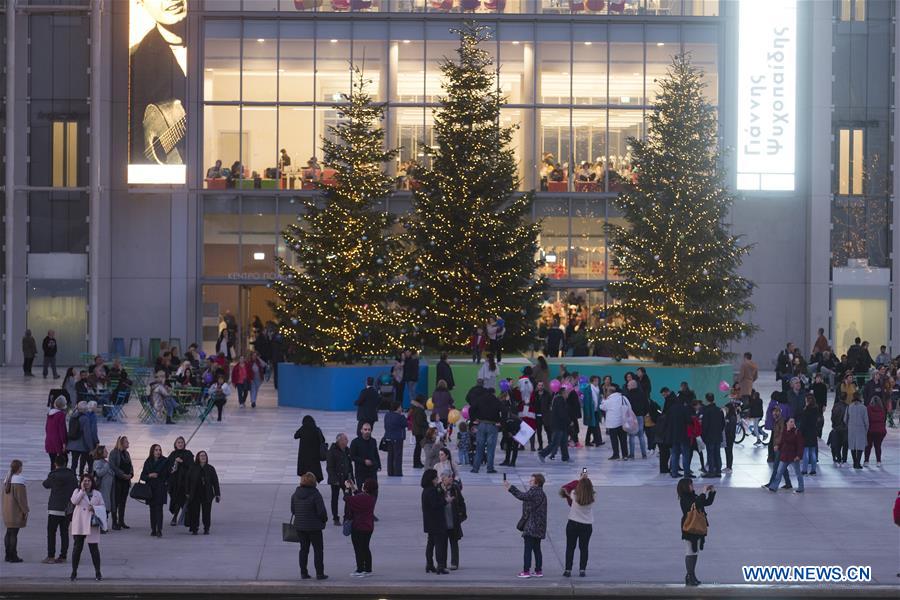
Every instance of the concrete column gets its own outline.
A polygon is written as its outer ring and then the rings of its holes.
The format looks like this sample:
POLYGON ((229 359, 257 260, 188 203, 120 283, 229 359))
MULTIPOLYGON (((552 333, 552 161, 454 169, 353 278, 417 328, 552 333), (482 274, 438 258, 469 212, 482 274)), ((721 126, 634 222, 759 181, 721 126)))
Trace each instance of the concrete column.
MULTIPOLYGON (((389 41, 388 54, 386 65, 386 71, 380 79, 380 87, 385 101, 390 102, 397 94, 399 63, 399 41, 389 41)), ((384 125, 385 131, 385 143, 388 148, 396 147, 397 127, 396 109, 391 109, 386 112, 384 125)), ((389 161, 387 168, 388 173, 393 176, 397 171, 397 160, 389 161)))
MULTIPOLYGON (((893 188, 890 192, 892 200, 892 243, 891 276, 892 285, 891 296, 891 320, 889 350, 893 356, 900 352, 900 267, 898 267, 900 259, 900 202, 898 202, 898 191, 897 178, 900 174, 900 128, 900 119, 894 118, 893 149, 894 160, 893 165, 893 188)), ((900 61, 895 59, 894 88, 894 106, 900 106, 900 61)), ((895 32, 894 36, 895 44, 894 49, 896 54, 897 42, 900 38, 900 20, 894 19, 895 32)))
MULTIPOLYGON (((520 173, 525 190, 537 189, 538 185, 537 176, 537 162, 536 151, 537 143, 535 125, 537 114, 535 110, 527 109, 521 120, 522 138, 523 142, 520 149, 521 155, 520 173)), ((525 42, 523 50, 524 69, 521 94, 522 104, 533 104, 535 99, 535 91, 540 84, 536 79, 535 56, 535 50, 533 42, 525 42)))

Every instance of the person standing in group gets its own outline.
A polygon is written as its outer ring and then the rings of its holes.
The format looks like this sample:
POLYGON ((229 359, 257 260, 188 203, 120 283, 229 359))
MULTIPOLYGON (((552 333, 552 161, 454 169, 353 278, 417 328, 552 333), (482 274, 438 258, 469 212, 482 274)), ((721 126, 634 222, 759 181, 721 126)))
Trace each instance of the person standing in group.
POLYGON ((311 415, 305 415, 301 422, 301 427, 294 433, 294 439, 298 439, 297 475, 301 477, 304 473, 311 472, 315 477, 317 482, 324 480, 320 461, 326 460, 326 442, 322 432, 311 415))
POLYGON ((793 469, 798 482, 797 488, 793 492, 799 494, 804 492, 804 482, 800 467, 800 463, 804 447, 804 439, 797 428, 795 419, 791 418, 787 422, 778 445, 779 460, 773 480, 767 488, 772 492, 777 492, 778 486, 789 466, 793 469))
POLYGON ((670 448, 669 472, 672 478, 679 478, 679 459, 681 462, 681 470, 684 476, 688 477, 690 473, 691 453, 691 445, 687 433, 687 428, 691 421, 691 410, 680 395, 669 394, 664 405, 669 408, 662 411, 666 418, 666 440, 670 448))
POLYGON ((391 369, 391 380, 394 390, 395 400, 403 404, 404 391, 403 380, 403 373, 405 361, 408 352, 404 351, 397 355, 391 369))
POLYGON ((100 525, 93 518, 96 514, 107 511, 103 501, 102 494, 93 488, 93 477, 89 474, 84 474, 81 478, 79 487, 71 494, 70 502, 74 507, 71 523, 71 532, 74 542, 72 557, 72 569, 70 580, 74 582, 77 578, 77 571, 85 542, 87 543, 95 571, 95 580, 102 581, 99 545, 100 525))
POLYGON ((428 421, 425 409, 425 396, 419 395, 414 398, 411 402, 408 414, 408 419, 411 423, 411 431, 415 440, 415 444, 413 452, 413 469, 424 468, 421 457, 422 447, 422 443, 428 429, 428 421))
POLYGON ((103 503, 107 513, 107 522, 109 519, 109 514, 113 508, 114 481, 115 477, 112 469, 108 461, 109 453, 104 445, 98 445, 93 452, 94 461, 93 464, 93 470, 95 490, 101 494, 103 498, 103 503))
POLYGON ((353 469, 356 481, 366 481, 372 478, 377 484, 377 475, 381 468, 380 456, 378 450, 378 445, 372 435, 372 425, 368 423, 362 423, 361 430, 359 436, 352 441, 350 445, 350 456, 353 463, 353 469))
POLYGON ((599 385, 600 381, 599 376, 595 375, 590 378, 590 382, 583 395, 582 404, 583 423, 586 427, 584 442, 585 447, 595 446, 598 447, 602 444, 602 435, 600 432, 600 416, 599 409, 602 396, 599 385))
POLYGON ((428 468, 423 472, 420 484, 422 488, 421 501, 421 506, 423 522, 423 531, 427 534, 426 555, 426 573, 448 574, 447 563, 448 528, 445 513, 445 508, 448 503, 448 494, 440 484, 440 479, 436 470, 432 468, 428 468))
POLYGON ((88 408, 88 403, 82 400, 77 403, 76 410, 69 418, 69 424, 66 448, 72 455, 72 467, 81 477, 87 467, 90 473, 89 465, 91 461, 89 455, 98 443, 96 436, 96 429, 92 429, 90 420, 87 414, 88 408))
POLYGON ((23 372, 25 377, 33 377, 32 368, 37 351, 36 341, 30 329, 26 329, 22 341, 23 365, 23 372))
POLYGON ((867 443, 865 449, 864 463, 868 465, 872 448, 874 446, 877 466, 881 468, 882 443, 886 435, 886 412, 880 397, 874 395, 871 399, 867 407, 867 413, 869 426, 867 432, 867 443))
POLYGON ((693 481, 686 477, 679 480, 676 489, 682 513, 681 523, 682 533, 681 537, 685 544, 686 549, 685 562, 686 569, 685 582, 686 586, 697 586, 701 583, 696 576, 696 568, 699 552, 704 549, 706 534, 684 532, 684 525, 689 512, 693 509, 702 514, 708 525, 708 517, 705 509, 713 503, 716 495, 715 488, 711 485, 705 485, 703 493, 698 495, 694 492, 693 481))
POLYGON ((637 432, 633 434, 628 434, 628 456, 635 459, 635 440, 638 440, 643 459, 647 459, 647 446, 644 429, 645 425, 644 417, 649 411, 649 399, 640 387, 637 378, 628 380, 625 395, 637 420, 638 428, 637 432))
POLYGON ((42 340, 43 364, 43 379, 47 378, 49 369, 52 369, 53 376, 54 380, 59 378, 56 365, 56 359, 58 348, 54 330, 49 330, 46 337, 42 340))
POLYGON ((293 524, 298 533, 300 539, 299 562, 301 579, 311 579, 308 569, 308 560, 311 545, 314 553, 314 565, 317 580, 323 580, 328 578, 324 571, 324 557, 323 530, 328 519, 327 513, 322 496, 316 488, 317 482, 315 477, 310 473, 304 473, 300 479, 300 484, 296 489, 291 499, 291 510, 293 517, 293 524))
POLYGON ((46 564, 60 564, 66 562, 69 544, 69 514, 70 498, 79 485, 78 479, 73 471, 67 467, 67 458, 65 454, 56 456, 54 466, 42 484, 44 488, 50 490, 48 506, 47 545, 47 556, 42 562, 46 564), (59 532, 61 544, 60 553, 55 559, 57 529, 59 532))
MULTIPOLYGON (((542 451, 538 452, 538 458, 542 464, 549 455, 552 459, 558 449, 561 454, 561 459, 564 463, 569 461, 568 446, 568 433, 569 417, 565 399, 563 395, 557 392, 553 393, 549 414, 549 419, 545 419, 545 423, 549 423, 550 427, 550 439, 547 446, 542 451)), ((551 390, 555 389, 559 390, 558 386, 558 381, 551 385, 551 390)))
POLYGON ((240 408, 245 408, 246 401, 249 391, 251 373, 243 355, 239 357, 237 364, 232 367, 231 374, 231 383, 237 389, 238 395, 238 399, 240 408))
POLYGON ((327 482, 331 489, 331 508, 334 525, 341 526, 341 518, 338 512, 338 500, 343 488, 344 482, 354 479, 347 435, 343 433, 339 433, 329 449, 326 462, 327 482))
POLYGON ((207 451, 200 450, 197 454, 189 472, 186 498, 187 502, 185 520, 185 524, 193 535, 197 536, 202 512, 203 533, 208 536, 211 525, 211 512, 212 502, 220 503, 221 493, 217 471, 209 462, 207 451))
POLYGON ((497 363, 502 363, 502 344, 505 333, 505 323, 503 319, 491 317, 488 321, 486 329, 489 347, 491 352, 496 358, 497 363))
POLYGON ((168 457, 168 463, 170 470, 167 482, 169 493, 169 512, 173 515, 169 526, 177 526, 179 518, 179 513, 185 505, 185 498, 187 493, 189 474, 194 458, 193 453, 186 449, 186 443, 184 437, 178 436, 174 443, 173 450, 168 457))
POLYGON ((839 466, 846 463, 848 450, 847 437, 847 424, 845 421, 845 417, 848 406, 844 401, 837 401, 832 404, 831 419, 832 429, 828 439, 831 449, 834 466, 839 466))
POLYGON ((61 395, 55 398, 53 405, 48 411, 45 424, 45 450, 49 456, 51 464, 51 469, 55 468, 56 460, 57 456, 66 456, 67 430, 66 425, 67 405, 66 398, 61 395))
POLYGON ((403 448, 407 430, 407 420, 402 411, 402 407, 399 403, 393 402, 389 413, 385 415, 384 422, 385 433, 383 438, 388 444, 387 456, 388 465, 387 472, 387 476, 402 476, 403 448))
POLYGON ((547 499, 543 489, 545 478, 541 473, 533 473, 529 480, 529 488, 525 493, 519 490, 507 480, 503 480, 504 487, 516 498, 522 502, 522 514, 516 527, 521 531, 524 542, 524 555, 523 570, 518 574, 518 578, 543 577, 542 568, 541 540, 546 536, 547 516, 547 499), (531 571, 532 554, 534 558, 535 571, 531 571))
MULTIPOLYGON (((417 351, 412 348, 404 362, 403 369, 403 382, 407 392, 407 397, 411 400, 416 397, 416 391, 418 386, 419 372, 419 360, 417 351)), ((374 420, 369 422, 374 424, 374 420)))
POLYGON ((472 356, 472 362, 476 364, 480 364, 482 360, 482 355, 486 347, 487 340, 481 327, 473 328, 473 332, 469 339, 469 346, 472 356))
POLYGON ((378 419, 378 409, 381 401, 381 397, 374 385, 374 377, 367 377, 365 387, 361 390, 357 399, 354 404, 357 408, 357 436, 360 433, 363 423, 369 423, 373 428, 378 419))
POLYGON ((361 493, 357 491, 356 485, 350 480, 345 482, 347 493, 345 500, 348 516, 351 521, 351 541, 354 549, 356 564, 356 569, 351 575, 355 577, 367 577, 372 575, 372 556, 370 548, 370 544, 374 529, 375 516, 374 511, 377 498, 378 482, 374 479, 367 479, 363 483, 361 493))
POLYGON ((497 379, 499 375, 499 370, 493 353, 488 353, 485 358, 485 362, 481 365, 477 374, 477 378, 481 380, 484 388, 495 391, 497 386, 497 379))
POLYGON ((807 393, 805 399, 805 405, 799 416, 798 429, 804 441, 804 445, 802 453, 801 471, 803 475, 810 475, 815 476, 817 471, 818 437, 818 422, 821 416, 821 412, 812 393, 807 393))
MULTIPOLYGON (((535 383, 535 387, 533 397, 533 403, 535 414, 535 434, 538 444, 538 451, 544 450, 544 434, 546 431, 547 444, 550 443, 551 434, 550 430, 551 406, 552 397, 543 380, 534 379, 535 383)), ((534 377, 534 369, 531 376, 534 377)))
POLYGON ((729 403, 726 408, 724 424, 725 444, 724 446, 726 458, 726 466, 724 470, 725 473, 731 473, 733 464, 733 452, 736 436, 737 425, 739 417, 734 403, 729 403))
POLYGON ((161 446, 157 444, 153 444, 150 449, 149 456, 145 461, 139 480, 146 482, 149 486, 152 494, 148 504, 150 514, 151 536, 162 537, 163 517, 163 507, 166 503, 166 483, 171 469, 167 459, 163 456, 161 446))
POLYGON ((753 390, 753 386, 758 377, 758 368, 756 364, 752 359, 752 353, 745 351, 740 368, 738 380, 738 391, 742 404, 746 406, 749 402, 753 390))
POLYGON ((423 458, 423 464, 425 469, 432 469, 440 459, 439 452, 444 446, 443 440, 438 434, 436 427, 429 427, 422 442, 423 458))
POLYGON ((447 390, 452 391, 455 385, 452 369, 448 361, 448 356, 446 353, 442 353, 436 367, 436 381, 445 380, 447 390))
POLYGON ((600 409, 605 412, 605 420, 609 435, 612 440, 612 445, 613 453, 608 460, 628 460, 629 456, 628 449, 626 446, 627 435, 623 428, 625 408, 630 406, 629 401, 618 390, 611 393, 601 402, 600 409))
POLYGON ((502 421, 502 410, 501 403, 494 394, 493 389, 485 385, 486 392, 479 400, 477 406, 470 406, 470 420, 477 425, 476 438, 476 450, 471 472, 478 474, 486 452, 487 458, 487 473, 495 473, 494 462, 499 425, 502 421))
POLYGON ((447 528, 447 532, 450 549, 450 570, 457 570, 460 564, 459 541, 463 536, 461 524, 467 519, 467 509, 465 500, 462 494, 462 486, 455 472, 449 469, 444 469, 440 474, 442 488, 447 495, 448 504, 445 508, 445 517, 447 528))
POLYGON ((2 515, 6 530, 4 539, 5 557, 5 562, 18 563, 23 562, 17 552, 18 533, 20 529, 26 527, 29 510, 27 496, 26 481, 23 475, 23 464, 21 460, 15 459, 11 461, 10 468, 3 483, 2 494, 2 515))
POLYGON ((437 415, 446 428, 448 424, 448 417, 450 409, 454 407, 454 401, 448 387, 448 383, 443 379, 439 379, 436 384, 436 388, 432 395, 433 413, 437 415))
POLYGON ((722 469, 721 460, 721 449, 725 424, 725 418, 721 410, 716 404, 714 394, 708 392, 705 396, 707 404, 703 407, 701 421, 701 438, 707 448, 707 477, 720 477, 722 469))
POLYGON ((867 408, 863 405, 859 392, 855 392, 852 397, 852 401, 846 411, 844 419, 847 426, 848 447, 852 456, 854 469, 862 469, 861 459, 865 448, 867 444, 868 433, 870 424, 869 421, 867 408))
POLYGON ((109 463, 115 476, 113 499, 113 505, 110 509, 112 513, 112 530, 130 529, 124 520, 125 509, 134 473, 133 464, 128 450, 129 442, 127 436, 120 436, 117 440, 114 448, 109 454, 109 463))
POLYGON ((579 479, 560 487, 560 496, 565 498, 570 507, 566 529, 566 544, 564 577, 570 577, 573 566, 576 544, 579 549, 579 577, 585 577, 589 553, 589 542, 592 534, 593 518, 592 508, 595 501, 595 491, 592 482, 588 477, 587 470, 583 469, 579 479))

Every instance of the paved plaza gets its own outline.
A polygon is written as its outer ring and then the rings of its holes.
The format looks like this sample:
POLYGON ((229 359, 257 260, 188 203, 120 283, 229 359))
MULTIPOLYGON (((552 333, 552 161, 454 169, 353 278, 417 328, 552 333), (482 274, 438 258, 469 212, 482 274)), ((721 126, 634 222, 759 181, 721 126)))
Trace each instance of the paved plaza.
MULTIPOLYGON (((411 468, 411 445, 406 448, 403 478, 382 477, 373 539, 374 575, 363 584, 348 575, 354 568, 352 547, 339 528, 329 524, 325 532, 327 582, 300 582, 296 546, 281 542, 281 523, 290 517, 290 497, 297 484, 295 431, 306 410, 277 407, 274 391, 269 383, 262 390, 258 409, 240 409, 231 400, 222 423, 204 423, 188 447, 195 452, 205 448, 222 481, 222 503, 214 506, 211 536, 190 536, 185 529, 165 526, 162 539, 150 538, 148 508, 131 500, 125 516, 132 530, 111 532, 100 539, 104 581, 79 580, 77 590, 153 591, 172 590, 216 592, 402 595, 425 589, 448 596, 458 593, 559 595, 617 593, 664 595, 723 593, 751 596, 785 591, 761 586, 717 587, 742 584, 741 565, 870 565, 873 581, 857 587, 875 593, 896 594, 900 580, 900 529, 892 523, 891 509, 900 484, 900 430, 888 429, 883 466, 859 470, 832 467, 829 450, 821 442, 819 476, 807 478, 805 495, 765 492, 758 487, 769 479, 765 448, 755 448, 747 441, 734 447, 734 471, 715 482, 720 491, 710 513, 710 533, 696 573, 705 584, 698 590, 683 589, 684 563, 674 479, 658 473, 656 457, 628 462, 608 461, 609 447, 572 450, 572 463, 538 462, 535 452, 520 452, 517 467, 493 475, 462 473, 469 518, 463 525, 460 570, 443 577, 425 574, 419 480, 421 472, 411 468), (522 558, 522 542, 515 528, 521 505, 501 487, 503 472, 520 488, 534 470, 546 474, 549 505, 548 536, 543 545, 544 579, 516 580, 522 558), (562 578, 567 504, 556 495, 559 486, 574 478, 585 465, 598 490, 587 578, 562 578)), ((0 591, 71 591, 68 566, 39 564, 46 552, 46 491, 40 485, 49 467, 43 447, 48 380, 22 378, 18 369, 0 369, 0 462, 5 467, 14 457, 24 460, 31 511, 28 526, 18 535, 23 564, 1 564, 0 591)), ((167 453, 177 435, 189 436, 195 424, 145 425, 137 421, 138 405, 129 403, 124 422, 99 423, 100 442, 112 447, 118 434, 130 437, 132 456, 139 470, 151 443, 160 443, 167 453)), ((339 431, 354 432, 355 414, 311 412, 330 442, 339 431)), ((792 587, 792 592, 839 595, 849 591, 840 585, 792 587)), ((766 398, 775 385, 772 373, 763 373, 760 386, 766 398)), ((86 551, 81 571, 85 577, 92 572, 86 551)), ((328 502, 330 490, 319 487, 328 502)))

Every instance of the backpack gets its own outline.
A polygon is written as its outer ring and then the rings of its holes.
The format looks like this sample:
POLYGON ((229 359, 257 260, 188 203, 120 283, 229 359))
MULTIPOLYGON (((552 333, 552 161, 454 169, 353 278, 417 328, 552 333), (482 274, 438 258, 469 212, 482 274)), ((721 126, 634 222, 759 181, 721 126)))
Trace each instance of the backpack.
POLYGON ((74 441, 82 438, 83 434, 82 428, 80 422, 80 414, 76 414, 69 418, 69 426, 67 436, 67 441, 74 441))

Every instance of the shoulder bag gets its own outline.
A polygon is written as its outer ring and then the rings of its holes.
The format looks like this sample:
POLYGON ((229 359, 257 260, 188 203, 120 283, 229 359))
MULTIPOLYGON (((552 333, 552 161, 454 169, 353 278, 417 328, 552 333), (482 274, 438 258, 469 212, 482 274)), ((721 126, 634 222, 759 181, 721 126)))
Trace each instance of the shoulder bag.
POLYGON ((283 542, 294 543, 300 543, 300 538, 298 532, 294 524, 294 516, 292 516, 290 522, 286 523, 282 523, 282 536, 283 542))
POLYGON ((152 499, 152 491, 148 483, 140 481, 132 486, 129 494, 131 498, 146 504, 152 499))
POLYGON ((708 522, 705 514, 698 510, 696 504, 693 504, 685 517, 682 527, 683 533, 701 536, 706 536, 708 532, 708 522))
POLYGON ((344 536, 350 536, 352 532, 352 519, 345 517, 343 523, 342 528, 342 532, 344 536))
POLYGON ((379 451, 386 452, 388 452, 390 447, 390 441, 383 437, 380 441, 378 447, 379 451))

